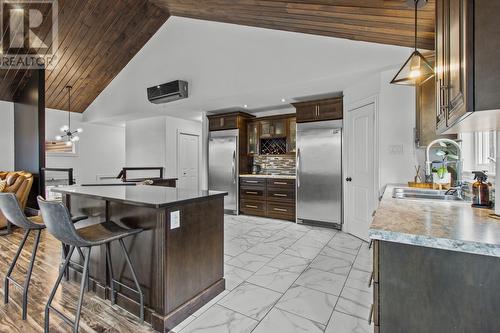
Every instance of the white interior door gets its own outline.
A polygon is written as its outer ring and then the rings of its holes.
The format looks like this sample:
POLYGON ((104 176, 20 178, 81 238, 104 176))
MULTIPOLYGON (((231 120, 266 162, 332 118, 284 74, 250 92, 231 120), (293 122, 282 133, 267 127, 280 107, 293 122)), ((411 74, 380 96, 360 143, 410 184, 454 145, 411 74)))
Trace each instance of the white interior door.
POLYGON ((197 190, 199 189, 199 137, 200 136, 182 133, 178 133, 178 175, 177 188, 183 188, 197 190))
POLYGON ((375 205, 375 175, 376 169, 374 161, 375 139, 374 133, 375 119, 375 104, 373 103, 355 109, 349 112, 347 119, 347 123, 348 129, 346 141, 347 147, 347 172, 345 173, 346 205, 346 211, 345 220, 347 224, 346 231, 364 240, 369 240, 368 230, 372 219, 372 215, 375 205))

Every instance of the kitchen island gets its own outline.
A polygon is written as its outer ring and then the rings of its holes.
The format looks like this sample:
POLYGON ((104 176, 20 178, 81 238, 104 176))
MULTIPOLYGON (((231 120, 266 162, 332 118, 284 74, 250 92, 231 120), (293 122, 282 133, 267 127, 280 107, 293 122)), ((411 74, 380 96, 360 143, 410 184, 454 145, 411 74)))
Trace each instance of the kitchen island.
POLYGON ((392 197, 395 186, 387 186, 370 229, 370 236, 374 242, 374 269, 373 273, 374 299, 372 318, 375 324, 375 332, 437 332, 500 332, 500 321, 498 315, 500 308, 500 221, 490 217, 492 210, 472 208, 470 202, 418 199, 397 199, 392 197))
MULTIPOLYGON (((225 289, 223 266, 224 223, 223 206, 224 192, 204 191, 193 191, 159 186, 137 185, 125 185, 121 186, 73 186, 54 188, 52 191, 62 194, 63 200, 73 215, 86 215, 90 218, 82 223, 86 225, 109 221, 131 228, 142 228, 144 231, 136 236, 128 238, 125 242, 144 294, 145 306, 145 319, 157 332, 168 332, 225 289)), ((90 287, 101 298, 110 299, 110 276, 107 272, 105 246, 92 250, 90 266, 90 287)), ((127 286, 134 287, 132 278, 118 244, 111 244, 111 252, 114 274, 116 279, 127 286)), ((135 314, 139 314, 139 305, 136 294, 119 286, 116 299, 118 305, 135 314)), ((68 274, 72 279, 81 280, 78 265, 73 265, 68 274)), ((77 254, 71 259, 76 263, 81 263, 77 254)))

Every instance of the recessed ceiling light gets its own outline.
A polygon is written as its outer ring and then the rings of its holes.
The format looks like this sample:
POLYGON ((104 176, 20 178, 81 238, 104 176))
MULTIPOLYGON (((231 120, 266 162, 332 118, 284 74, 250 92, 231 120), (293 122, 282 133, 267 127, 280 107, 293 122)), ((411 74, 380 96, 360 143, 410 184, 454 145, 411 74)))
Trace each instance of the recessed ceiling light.
POLYGON ((247 108, 248 108, 248 104, 247 106, 246 104, 242 107, 247 108))
POLYGON ((282 97, 281 102, 285 102, 287 101, 283 98, 282 97))

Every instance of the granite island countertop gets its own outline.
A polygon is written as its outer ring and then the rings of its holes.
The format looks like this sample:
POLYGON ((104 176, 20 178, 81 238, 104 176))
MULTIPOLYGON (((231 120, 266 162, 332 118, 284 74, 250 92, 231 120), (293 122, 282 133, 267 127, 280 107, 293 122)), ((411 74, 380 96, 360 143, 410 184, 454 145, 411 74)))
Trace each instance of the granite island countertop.
POLYGON ((138 206, 154 208, 166 208, 184 203, 210 199, 208 197, 224 196, 228 194, 226 192, 199 190, 192 190, 159 186, 143 185, 134 185, 132 186, 124 184, 123 186, 81 186, 77 185, 51 188, 51 191, 65 195, 77 195, 89 197, 97 199, 118 202, 138 206))
POLYGON ((246 178, 265 178, 288 179, 296 179, 296 175, 292 175, 288 174, 289 175, 281 174, 240 174, 239 177, 246 178))
POLYGON ((371 239, 449 250, 468 253, 500 257, 500 220, 488 217, 493 211, 489 209, 472 208, 470 202, 443 201, 420 199, 396 199, 392 197, 393 189, 406 186, 388 185, 386 188, 369 231, 371 239))

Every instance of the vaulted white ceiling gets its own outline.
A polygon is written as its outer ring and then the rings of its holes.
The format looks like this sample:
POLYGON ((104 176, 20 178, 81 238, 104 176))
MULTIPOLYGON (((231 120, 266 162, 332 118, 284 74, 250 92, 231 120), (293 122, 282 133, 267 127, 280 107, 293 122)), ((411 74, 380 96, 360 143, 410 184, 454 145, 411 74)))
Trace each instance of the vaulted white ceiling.
POLYGON ((84 113, 84 120, 95 122, 117 122, 151 116, 168 115, 189 119, 199 119, 200 112, 241 107, 246 104, 250 110, 283 104, 281 98, 289 102, 300 97, 341 91, 370 74, 401 64, 410 53, 409 49, 401 47, 250 27, 176 17, 171 17, 88 108, 84 113), (152 104, 147 101, 146 88, 178 79, 185 80, 189 83, 189 98, 161 105, 152 104))

